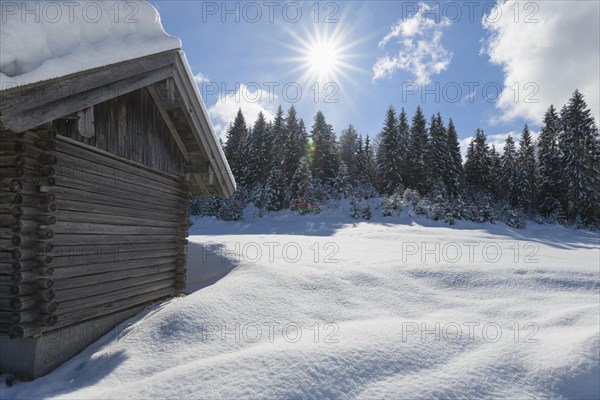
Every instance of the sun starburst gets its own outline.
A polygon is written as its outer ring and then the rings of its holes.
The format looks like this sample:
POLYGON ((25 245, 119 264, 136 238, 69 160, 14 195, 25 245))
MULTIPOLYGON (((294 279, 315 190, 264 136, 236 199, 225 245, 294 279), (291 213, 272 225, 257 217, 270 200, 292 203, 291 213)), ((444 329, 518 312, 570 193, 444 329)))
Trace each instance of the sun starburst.
POLYGON ((286 60, 297 63, 292 72, 301 72, 300 82, 338 82, 343 78, 349 78, 348 73, 352 71, 362 71, 353 62, 358 57, 354 52, 354 48, 359 42, 349 40, 347 31, 342 31, 338 28, 332 31, 316 26, 313 32, 303 30, 301 34, 295 31, 288 31, 295 40, 287 46, 297 55, 286 60))

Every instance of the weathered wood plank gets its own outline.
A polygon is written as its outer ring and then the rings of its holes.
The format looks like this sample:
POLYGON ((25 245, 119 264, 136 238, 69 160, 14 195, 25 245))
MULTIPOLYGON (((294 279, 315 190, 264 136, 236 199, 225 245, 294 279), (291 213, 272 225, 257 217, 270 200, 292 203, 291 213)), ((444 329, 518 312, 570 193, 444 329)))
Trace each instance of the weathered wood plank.
POLYGON ((62 313, 66 313, 88 308, 94 307, 98 305, 107 303, 118 298, 125 298, 154 291, 159 289, 172 288, 174 283, 173 279, 166 279, 133 286, 107 293, 103 293, 93 296, 78 297, 74 299, 61 302, 60 309, 62 313))
MULTIPOLYGON (((55 235, 70 234, 101 235, 107 234, 116 235, 174 235, 178 235, 180 229, 172 227, 135 226, 131 225, 117 225, 93 223, 62 221, 58 220, 52 227, 55 235)), ((61 236, 58 236, 56 241, 60 240, 61 236)))
MULTIPOLYGON (((54 257, 51 264, 54 269, 52 276, 53 279, 61 279, 76 276, 114 271, 125 269, 132 267, 138 267, 160 263, 177 262, 178 249, 172 249, 170 250, 161 250, 145 253, 132 252, 124 253, 115 253, 94 255, 76 256, 54 257)), ((6 270, 11 271, 8 265, 6 270)))
POLYGON ((120 214, 115 215, 107 214, 98 214, 87 212, 78 212, 66 210, 61 210, 53 213, 58 221, 87 223, 91 224, 102 223, 118 225, 143 226, 169 228, 177 228, 183 218, 177 218, 177 216, 171 216, 171 218, 167 220, 154 219, 153 217, 133 217, 120 214))
POLYGON ((176 292, 174 288, 165 288, 151 292, 134 296, 128 298, 117 300, 104 304, 95 306, 95 307, 63 314, 57 314, 58 318, 58 322, 54 325, 53 329, 56 329, 89 319, 118 312, 119 311, 134 307, 164 298, 173 296, 176 292))
POLYGON ((59 136, 57 148, 57 153, 66 165, 82 166, 93 173, 97 171, 109 171, 109 176, 130 182, 148 184, 156 184, 181 190, 181 178, 173 175, 166 175, 163 171, 113 155, 109 156, 100 152, 100 150, 82 143, 75 144, 70 139, 63 136, 59 136))
MULTIPOLYGON (((154 100, 155 104, 159 111, 172 136, 183 155, 186 162, 190 162, 190 156, 185 145, 182 141, 177 130, 170 117, 162 100, 156 90, 153 86, 149 86, 147 89, 154 100)), ((170 82, 170 79, 166 80, 170 82)))
POLYGON ((129 235, 114 235, 74 234, 56 234, 54 241, 56 243, 60 243, 63 245, 96 245, 101 244, 105 245, 110 244, 138 244, 158 242, 171 242, 180 240, 180 235, 143 235, 139 236, 129 235))
POLYGON ((77 134, 74 124, 60 124, 60 131, 62 135, 87 145, 93 146, 114 155, 143 164, 150 168, 181 176, 185 159, 171 135, 160 113, 147 90, 141 89, 96 105, 94 111, 96 118, 95 130, 96 134, 93 138, 84 138, 77 134))
POLYGON ((174 279, 176 275, 175 271, 163 272, 165 273, 154 274, 131 278, 127 278, 116 281, 108 282, 102 285, 92 285, 55 291, 56 301, 61 302, 87 296, 97 295, 103 293, 107 293, 136 285, 140 285, 167 279, 174 279))
MULTIPOLYGON (((163 213, 167 215, 180 215, 181 213, 177 203, 150 203, 139 200, 135 193, 130 193, 129 197, 120 197, 112 195, 108 189, 103 192, 108 194, 103 194, 98 188, 98 191, 92 191, 56 184, 51 190, 57 196, 56 204, 59 209, 68 209, 65 204, 74 203, 93 204, 106 206, 136 209, 147 212, 149 211, 158 214, 163 213)), ((62 184, 64 181, 57 181, 62 184)))
POLYGON ((150 187, 135 185, 109 178, 98 176, 90 176, 86 178, 82 178, 75 177, 67 170, 59 169, 55 178, 55 186, 65 187, 103 194, 109 194, 116 197, 130 199, 132 195, 139 194, 144 196, 135 200, 140 202, 154 204, 158 202, 165 205, 172 206, 176 206, 182 203, 187 196, 182 192, 173 191, 170 193, 163 191, 159 191, 150 187))
POLYGON ((50 100, 58 100, 75 94, 105 86, 107 82, 112 82, 139 75, 140 73, 155 70, 175 63, 176 54, 172 51, 161 53, 85 71, 43 82, 30 85, 7 88, 0 93, 0 114, 5 115, 33 108, 50 100))
POLYGON ((172 210, 166 211, 162 209, 143 209, 138 206, 129 204, 128 206, 102 203, 102 199, 94 200, 95 202, 88 202, 89 199, 82 197, 78 197, 73 201, 62 199, 57 203, 61 212, 79 212, 102 216, 102 215, 131 217, 148 219, 160 221, 171 221, 183 218, 180 212, 172 210), (77 202, 77 199, 82 200, 77 202))
MULTIPOLYGON (((144 263, 137 262, 137 268, 126 268, 109 271, 109 273, 98 271, 98 273, 92 274, 75 275, 71 277, 56 279, 54 281, 54 291, 65 290, 75 288, 79 288, 92 285, 107 288, 109 283, 123 279, 132 279, 139 277, 148 276, 161 273, 175 271, 176 267, 175 263, 165 264, 155 264, 147 261, 144 263)), ((130 263, 127 265, 134 265, 134 263, 130 263)))
POLYGON ((2 120, 6 128, 13 131, 20 132, 89 107, 107 100, 113 98, 115 93, 125 94, 150 85, 165 79, 173 75, 173 70, 172 66, 165 66, 148 72, 144 72, 138 75, 126 78, 99 88, 95 88, 78 93, 74 95, 50 102, 41 103, 36 108, 2 114, 2 120))

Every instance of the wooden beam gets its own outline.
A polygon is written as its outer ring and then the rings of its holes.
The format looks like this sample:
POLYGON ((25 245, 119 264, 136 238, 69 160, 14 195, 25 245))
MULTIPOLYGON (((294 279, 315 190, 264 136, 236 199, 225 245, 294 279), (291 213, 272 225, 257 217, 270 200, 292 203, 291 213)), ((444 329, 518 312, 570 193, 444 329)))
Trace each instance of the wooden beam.
POLYGON ((35 108, 22 111, 12 114, 2 115, 2 119, 7 128, 16 132, 20 132, 37 126, 103 102, 108 100, 153 84, 166 79, 173 75, 173 67, 169 65, 155 70, 147 72, 115 82, 99 88, 93 89, 68 97, 42 104, 35 108))
POLYGON ((0 92, 0 112, 2 121, 6 117, 23 111, 32 109, 49 102, 55 101, 87 91, 105 87, 109 84, 129 78, 173 64, 178 56, 176 51, 169 51, 88 70, 42 82, 7 89, 0 92))
POLYGON ((176 143, 178 147, 182 153, 186 162, 190 162, 190 156, 186 147, 182 141, 173 122, 170 117, 166 109, 165 105, 159 95, 154 86, 148 86, 147 88, 157 107, 168 129, 176 143))
MULTIPOLYGON (((190 78, 183 60, 183 56, 181 52, 175 63, 173 78, 175 82, 179 97, 183 103, 182 108, 184 115, 193 131, 197 142, 206 154, 208 161, 214 166, 217 177, 217 184, 213 186, 209 186, 206 182, 201 182, 209 189, 208 194, 214 194, 224 197, 228 197, 235 192, 235 182, 231 174, 231 171, 215 137, 208 119, 207 112, 193 87, 191 87, 190 78)), ((196 177, 196 181, 203 180, 203 177, 196 177)))

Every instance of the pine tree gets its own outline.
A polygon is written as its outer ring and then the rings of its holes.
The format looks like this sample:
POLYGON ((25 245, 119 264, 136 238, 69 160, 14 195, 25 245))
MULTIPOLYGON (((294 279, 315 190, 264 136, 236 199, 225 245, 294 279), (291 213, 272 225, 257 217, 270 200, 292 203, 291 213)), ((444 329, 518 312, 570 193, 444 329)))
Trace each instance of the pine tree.
POLYGON ((234 177, 239 184, 243 184, 243 172, 246 160, 243 157, 244 149, 244 145, 248 135, 248 129, 241 109, 239 109, 233 123, 229 125, 226 135, 227 141, 224 147, 224 153, 227 159, 234 177))
POLYGON ((600 146, 597 126, 582 94, 577 89, 569 101, 561 116, 562 124, 559 136, 559 144, 562 154, 561 188, 564 194, 563 205, 567 218, 572 222, 579 222, 589 225, 599 224, 600 220, 600 213, 598 209, 600 202, 600 146))
POLYGON ((509 135, 505 142, 504 151, 501 159, 502 177, 501 190, 504 194, 504 198, 510 205, 515 206, 517 203, 517 191, 515 183, 517 171, 516 160, 516 150, 513 138, 509 135))
POLYGON ((318 111, 314 119, 314 123, 311 132, 314 148, 312 163, 312 169, 313 177, 324 187, 328 189, 332 188, 335 182, 338 167, 337 162, 337 152, 335 138, 332 127, 326 121, 323 113, 318 111))
POLYGON ((427 193, 429 186, 427 170, 427 163, 426 158, 429 141, 426 126, 426 121, 420 106, 418 106, 412 120, 410 134, 409 149, 408 176, 407 187, 416 189, 423 195, 427 193))
POLYGON ((526 124, 522 132, 517 153, 516 166, 516 173, 515 188, 517 197, 516 200, 516 206, 520 208, 527 213, 531 213, 533 210, 535 191, 535 152, 530 132, 526 124))
POLYGON ((462 184, 463 167, 460 142, 453 122, 451 118, 448 123, 447 134, 447 138, 448 142, 447 146, 448 156, 449 160, 446 185, 448 193, 451 198, 454 198, 458 196, 460 192, 460 188, 462 184))
POLYGON ((560 119, 553 105, 551 105, 544 117, 544 124, 541 130, 538 142, 538 178, 539 182, 538 191, 538 209, 541 214, 547 217, 553 214, 560 214, 560 197, 561 199, 560 182, 561 156, 558 145, 558 136, 560 128, 560 119))
POLYGON ((389 195, 398 187, 402 185, 402 160, 400 138, 397 126, 396 116, 394 108, 390 106, 387 111, 383 129, 380 134, 379 139, 379 145, 376 158, 376 168, 378 179, 378 185, 380 192, 389 195))

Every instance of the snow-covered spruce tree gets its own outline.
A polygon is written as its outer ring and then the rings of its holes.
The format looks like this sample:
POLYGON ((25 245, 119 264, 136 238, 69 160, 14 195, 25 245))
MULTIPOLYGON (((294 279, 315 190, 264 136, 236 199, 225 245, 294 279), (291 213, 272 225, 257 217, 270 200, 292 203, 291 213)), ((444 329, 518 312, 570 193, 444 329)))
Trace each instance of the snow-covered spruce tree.
POLYGON ((501 192, 504 194, 503 197, 512 207, 516 206, 517 202, 516 177, 517 170, 516 163, 516 150, 514 140, 510 134, 506 139, 503 154, 501 158, 502 177, 501 192))
POLYGON ((490 191, 492 198, 496 201, 500 200, 502 196, 502 171, 501 158, 496 150, 495 145, 492 145, 490 152, 490 191))
POLYGON ((246 174, 248 181, 249 187, 264 187, 269 173, 269 169, 271 165, 271 145, 272 143, 267 122, 262 112, 259 112, 257 119, 249 136, 249 158, 247 163, 246 174))
POLYGON ((363 145, 362 137, 359 135, 355 157, 355 162, 351 171, 351 178, 356 195, 362 198, 369 198, 376 195, 376 191, 373 185, 369 171, 372 166, 370 163, 368 148, 363 145))
POLYGON ((243 184, 243 172, 246 161, 243 157, 245 153, 244 147, 248 134, 248 128, 241 109, 239 109, 233 123, 229 125, 226 134, 227 140, 224 146, 224 152, 230 166, 232 172, 238 184, 243 184))
POLYGON ((364 142, 364 154, 366 159, 366 163, 367 169, 366 169, 368 177, 368 184, 373 190, 373 196, 376 194, 374 188, 374 183, 376 179, 375 160, 373 147, 371 143, 369 135, 367 135, 364 142))
POLYGON ((293 177, 291 184, 291 196, 292 202, 314 202, 315 200, 314 196, 313 179, 310 167, 310 162, 307 157, 303 157, 293 177))
POLYGON ((338 198, 346 198, 350 195, 352 191, 351 178, 346 164, 343 160, 340 161, 338 174, 336 178, 335 189, 335 193, 338 198))
POLYGON ((393 216, 398 216, 400 212, 401 212, 403 208, 403 204, 402 195, 403 191, 395 191, 391 196, 385 197, 383 202, 382 209, 382 214, 384 217, 393 216))
POLYGON ((560 187, 561 155, 558 145, 558 136, 560 128, 560 119, 556 110, 552 104, 545 114, 543 124, 537 144, 538 148, 538 162, 537 166, 538 180, 538 191, 537 195, 538 210, 540 214, 546 217, 554 216, 554 218, 561 214, 561 207, 560 203, 561 193, 560 187))
POLYGON ((339 146, 340 166, 341 168, 341 162, 345 163, 346 166, 349 170, 354 164, 357 150, 358 142, 358 133, 352 125, 349 125, 346 129, 342 130, 339 140, 339 146))
POLYGON ((282 165, 286 160, 286 149, 289 138, 288 137, 288 132, 283 110, 281 106, 279 106, 271 126, 270 137, 272 141, 271 146, 271 160, 274 165, 282 165))
POLYGON ((448 142, 447 146, 448 158, 449 159, 446 185, 448 194, 452 199, 459 196, 463 178, 463 164, 459 139, 452 119, 450 119, 448 123, 447 134, 447 138, 448 142))
POLYGON ((423 195, 427 193, 429 188, 426 157, 429 140, 426 125, 426 121, 420 106, 417 106, 416 112, 412 119, 408 153, 408 181, 404 183, 406 187, 412 188, 417 190, 423 195))
POLYGON ((288 137, 286 153, 286 160, 284 166, 284 171, 285 177, 288 182, 292 179, 297 169, 300 165, 302 159, 307 153, 307 148, 308 137, 303 120, 297 118, 297 114, 294 106, 291 106, 286 117, 286 128, 288 137))
POLYGON ((467 200, 466 217, 476 222, 493 221, 492 214, 492 197, 490 191, 490 176, 491 162, 489 146, 486 142, 486 137, 484 131, 478 128, 469 146, 465 163, 464 170, 465 199, 467 200))
POLYGON ((318 111, 315 117, 311 132, 314 148, 312 160, 312 174, 316 181, 323 187, 325 191, 329 190, 333 187, 338 168, 337 159, 338 161, 336 144, 332 126, 327 123, 322 112, 318 111))
POLYGON ((429 175, 428 180, 431 185, 430 193, 434 191, 433 198, 440 196, 444 199, 447 198, 446 182, 450 180, 448 176, 449 170, 448 166, 450 163, 449 155, 447 147, 448 141, 446 134, 446 130, 440 113, 436 115, 432 115, 429 130, 430 143, 427 150, 427 162, 429 175))
POLYGON ((359 219, 360 217, 360 201, 357 197, 353 196, 350 201, 348 213, 351 218, 355 219, 359 219))
POLYGON ((382 194, 389 195, 395 191, 402 183, 402 177, 401 173, 402 165, 401 142, 398 130, 395 110, 391 105, 387 111, 383 128, 379 135, 379 145, 376 157, 377 187, 382 194))
POLYGON ((362 208, 361 211, 361 216, 363 219, 370 220, 372 217, 372 213, 371 208, 369 204, 365 204, 362 208))
POLYGON ((519 148, 517 152, 515 182, 516 206, 522 209, 525 213, 529 214, 533 212, 533 208, 535 196, 535 168, 536 164, 534 147, 530 132, 527 125, 525 125, 519 143, 519 148))
POLYGON ((410 138, 410 126, 408 122, 408 117, 406 111, 402 107, 397 120, 398 122, 397 129, 399 137, 399 143, 400 149, 399 153, 401 158, 401 176, 403 184, 405 185, 407 179, 408 165, 408 150, 410 138))
POLYGON ((265 209, 269 211, 278 211, 284 208, 285 202, 285 183, 282 169, 280 164, 275 164, 271 169, 264 189, 265 209))
POLYGON ((469 145, 467 156, 464 168, 465 174, 465 183, 467 191, 471 194, 485 193, 489 193, 490 183, 490 168, 491 162, 489 149, 484 131, 478 128, 469 145))
POLYGON ((194 196, 191 200, 190 205, 190 214, 196 216, 210 216, 212 217, 217 216, 219 210, 222 205, 223 200, 217 197, 194 196))
POLYGON ((247 203, 247 194, 246 190, 242 187, 238 187, 235 193, 230 197, 222 202, 220 209, 218 210, 217 217, 222 220, 227 221, 237 221, 242 219, 243 215, 244 209, 247 203))
POLYGON ((561 188, 564 194, 563 201, 563 208, 569 221, 573 223, 580 223, 590 226, 598 225, 600 221, 600 213, 599 209, 600 199, 600 146, 597 126, 582 94, 576 90, 561 114, 561 131, 559 135, 559 144, 562 155, 561 188))
POLYGON ((421 198, 420 194, 414 189, 406 188, 403 194, 403 199, 404 203, 414 206, 416 206, 421 199, 421 198))

